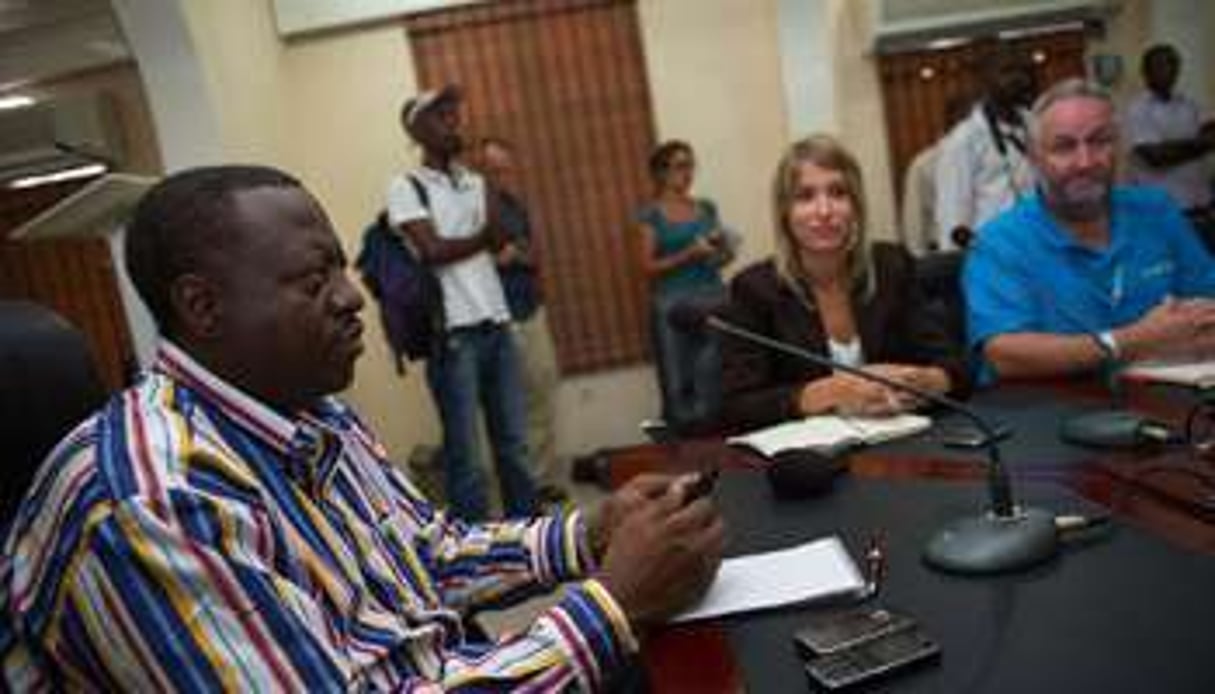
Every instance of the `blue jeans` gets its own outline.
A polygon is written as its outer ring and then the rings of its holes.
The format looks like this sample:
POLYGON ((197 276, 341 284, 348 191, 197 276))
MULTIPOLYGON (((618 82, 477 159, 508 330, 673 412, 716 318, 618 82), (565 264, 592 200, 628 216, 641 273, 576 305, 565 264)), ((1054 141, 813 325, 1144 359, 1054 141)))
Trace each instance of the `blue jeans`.
POLYGON ((717 335, 710 330, 684 331, 672 327, 668 321, 669 312, 681 302, 711 303, 724 301, 727 295, 722 285, 710 285, 705 287, 661 291, 655 294, 652 301, 652 338, 662 398, 663 418, 676 427, 710 421, 717 416, 721 394, 721 354, 717 335))
POLYGON ((474 327, 452 329, 445 337, 441 348, 427 360, 427 380, 438 407, 443 430, 442 456, 446 494, 454 514, 468 521, 482 521, 489 517, 487 486, 479 461, 477 422, 478 409, 483 408, 489 438, 500 483, 504 510, 507 517, 524 517, 533 514, 536 506, 536 492, 527 459, 526 428, 526 396, 522 385, 518 355, 508 326, 485 323, 474 327))

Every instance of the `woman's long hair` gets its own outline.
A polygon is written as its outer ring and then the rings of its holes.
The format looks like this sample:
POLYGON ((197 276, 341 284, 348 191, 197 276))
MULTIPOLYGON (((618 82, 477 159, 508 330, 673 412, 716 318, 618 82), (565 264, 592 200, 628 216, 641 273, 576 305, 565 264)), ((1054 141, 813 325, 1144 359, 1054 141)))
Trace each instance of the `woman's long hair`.
POLYGON ((867 207, 861 171, 856 159, 835 137, 825 134, 813 134, 790 145, 779 162, 773 182, 773 217, 776 228, 775 248, 777 272, 786 283, 801 295, 802 281, 810 279, 802 265, 799 251, 788 220, 795 194, 800 166, 807 163, 842 174, 845 190, 854 211, 854 220, 850 235, 847 257, 847 268, 854 292, 858 289, 865 295, 872 291, 872 270, 867 238, 867 207))

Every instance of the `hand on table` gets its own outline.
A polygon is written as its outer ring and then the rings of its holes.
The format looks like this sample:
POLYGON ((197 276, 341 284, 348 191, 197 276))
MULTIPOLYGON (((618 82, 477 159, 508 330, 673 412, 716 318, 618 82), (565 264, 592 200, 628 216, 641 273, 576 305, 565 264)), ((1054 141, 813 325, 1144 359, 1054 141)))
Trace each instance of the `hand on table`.
POLYGON ((1178 299, 1169 297, 1152 309, 1136 322, 1114 332, 1124 358, 1201 356, 1215 353, 1215 299, 1198 298, 1178 299))
POLYGON ((633 624, 642 626, 660 621, 691 604, 710 584, 720 564, 724 540, 724 525, 709 496, 685 502, 686 488, 695 476, 638 478, 603 503, 589 528, 607 541, 598 578, 618 602, 633 624))

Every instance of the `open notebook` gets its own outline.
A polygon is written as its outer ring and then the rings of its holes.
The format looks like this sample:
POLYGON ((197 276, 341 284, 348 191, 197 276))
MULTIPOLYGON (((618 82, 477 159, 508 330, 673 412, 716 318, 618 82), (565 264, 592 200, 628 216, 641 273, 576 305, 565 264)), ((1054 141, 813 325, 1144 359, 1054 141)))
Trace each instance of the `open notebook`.
POLYGON ((835 450, 857 445, 879 443, 919 433, 928 429, 933 422, 929 417, 911 414, 902 414, 888 417, 857 417, 834 415, 813 416, 769 427, 727 439, 728 444, 746 446, 767 457, 771 457, 784 450, 810 448, 824 450, 835 450))

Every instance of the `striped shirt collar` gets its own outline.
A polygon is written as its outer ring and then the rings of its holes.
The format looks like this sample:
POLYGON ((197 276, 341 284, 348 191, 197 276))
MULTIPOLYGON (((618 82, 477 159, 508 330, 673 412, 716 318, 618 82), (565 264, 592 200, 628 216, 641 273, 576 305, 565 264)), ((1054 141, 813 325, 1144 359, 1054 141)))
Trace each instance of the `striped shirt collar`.
POLYGON ((329 398, 320 399, 314 407, 289 418, 223 379, 195 360, 182 349, 166 339, 162 339, 151 369, 186 387, 243 429, 284 457, 288 473, 311 484, 322 483, 328 478, 340 453, 340 431, 351 428, 353 422, 340 406, 329 398))

